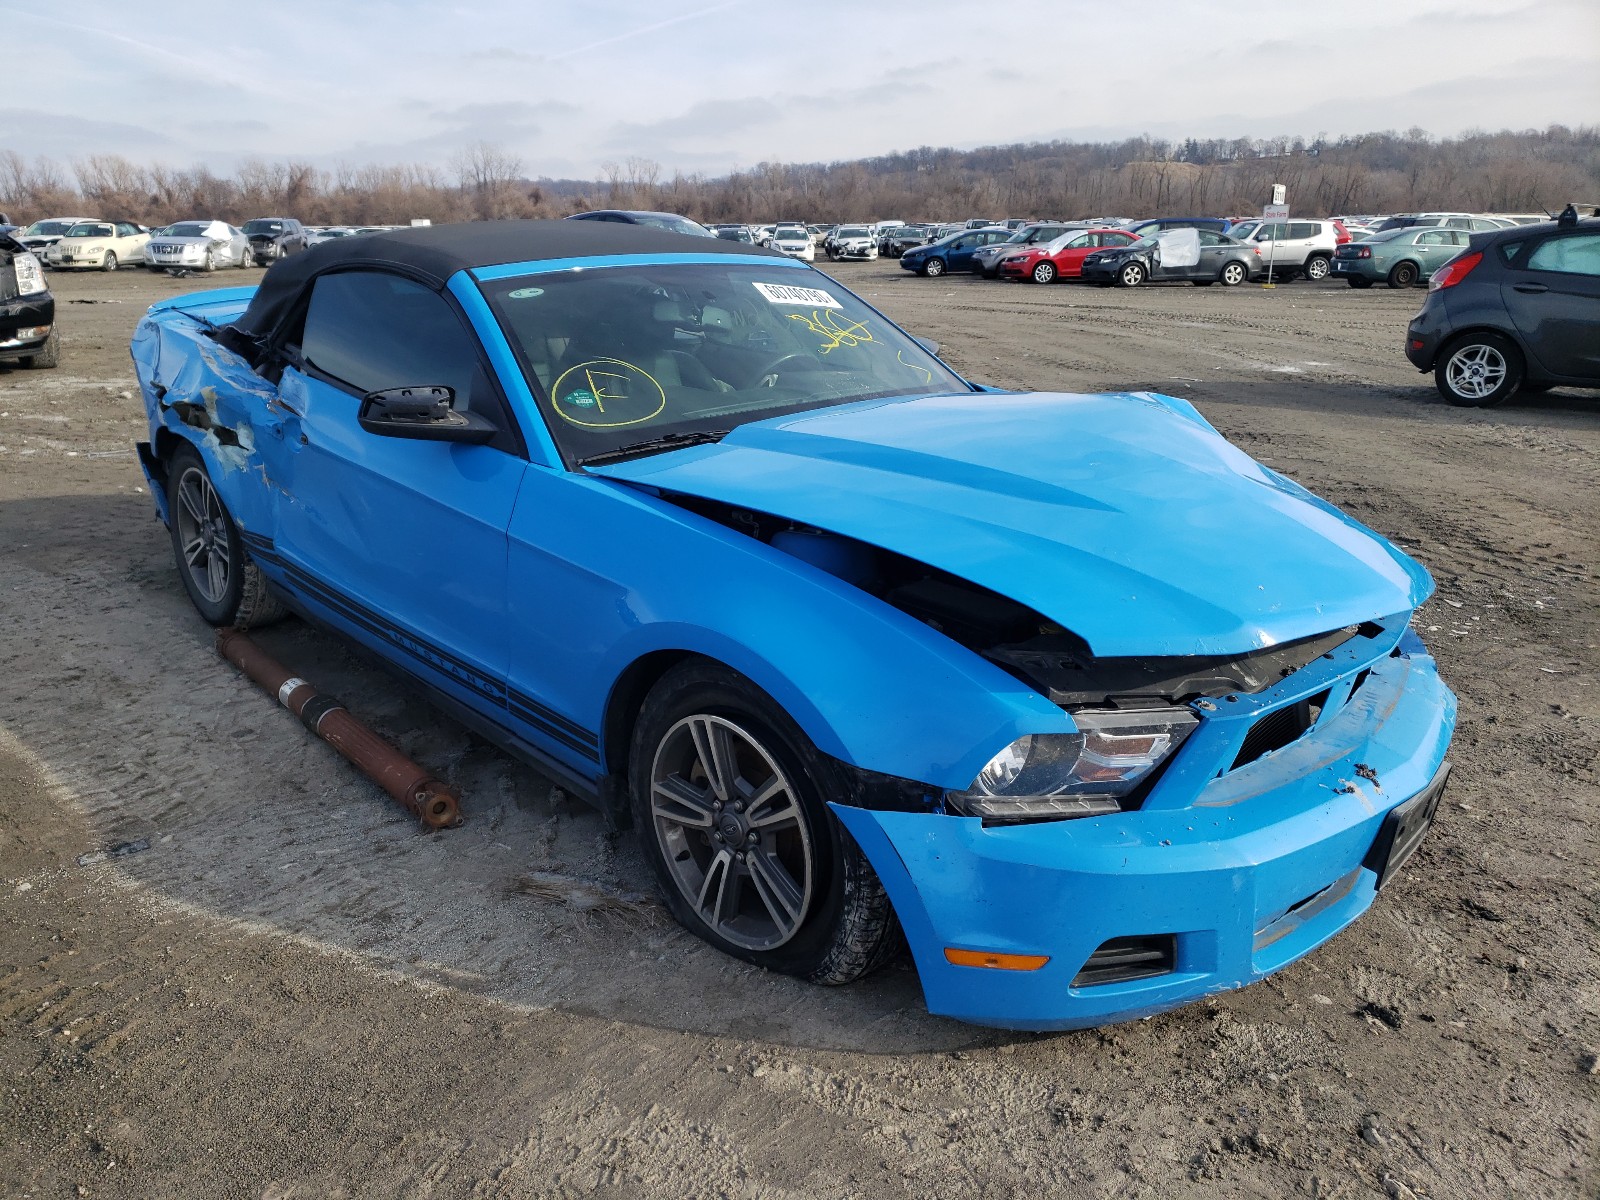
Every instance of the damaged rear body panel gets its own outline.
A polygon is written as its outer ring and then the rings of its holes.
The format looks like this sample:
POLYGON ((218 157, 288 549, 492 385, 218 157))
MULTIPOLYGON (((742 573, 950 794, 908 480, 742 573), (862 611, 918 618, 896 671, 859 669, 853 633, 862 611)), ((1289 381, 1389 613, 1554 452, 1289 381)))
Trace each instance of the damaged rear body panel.
MULTIPOLYGON (((906 931, 932 1012, 1015 1028, 1064 1028, 1139 1017, 1252 981, 1310 951, 1357 917, 1414 849, 1437 805, 1456 706, 1409 621, 1432 587, 1425 569, 1381 537, 1227 443, 1187 402, 1161 394, 999 394, 972 388, 833 281, 794 260, 660 235, 515 223, 346 239, 276 263, 262 288, 191 294, 152 307, 131 346, 152 435, 138 450, 164 521, 166 465, 182 442, 197 448, 252 560, 289 605, 379 654, 484 734, 621 815, 634 720, 654 678, 692 657, 729 667, 773 700, 846 783, 826 801, 877 872, 906 931), (418 344, 465 332, 461 375, 384 381, 432 388, 498 429, 493 442, 379 436, 363 415, 377 391, 351 386, 301 347, 308 295, 331 270, 386 274, 382 302, 450 318, 418 344), (557 239, 652 238, 653 255, 560 254, 557 239), (549 257, 492 258, 495 237, 550 241, 549 257), (696 416, 662 427, 660 414, 693 405, 696 416), (593 340, 627 310, 637 325, 593 340), (579 321, 587 294, 606 301, 579 321)), ((404 359, 408 347, 390 341, 374 361, 404 359)), ((379 339, 379 327, 354 324, 344 337, 379 339)))

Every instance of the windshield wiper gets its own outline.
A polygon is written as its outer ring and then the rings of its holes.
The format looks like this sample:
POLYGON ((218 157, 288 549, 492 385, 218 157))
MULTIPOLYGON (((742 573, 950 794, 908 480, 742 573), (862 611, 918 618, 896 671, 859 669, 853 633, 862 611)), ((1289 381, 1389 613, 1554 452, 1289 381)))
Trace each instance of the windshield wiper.
POLYGON ((634 456, 700 444, 715 443, 727 436, 730 430, 697 430, 667 433, 658 437, 635 442, 592 454, 577 460, 577 465, 582 466, 619 460, 634 456))

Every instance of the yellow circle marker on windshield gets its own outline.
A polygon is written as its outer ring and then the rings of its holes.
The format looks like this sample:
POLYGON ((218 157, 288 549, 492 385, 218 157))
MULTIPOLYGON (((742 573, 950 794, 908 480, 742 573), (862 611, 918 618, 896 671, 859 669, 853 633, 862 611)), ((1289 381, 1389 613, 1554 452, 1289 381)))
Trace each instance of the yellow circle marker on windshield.
POLYGON ((664 388, 655 378, 638 366, 619 359, 598 358, 578 363, 561 374, 551 389, 552 405, 564 420, 582 427, 599 429, 624 427, 648 422, 664 410, 667 400, 664 388))

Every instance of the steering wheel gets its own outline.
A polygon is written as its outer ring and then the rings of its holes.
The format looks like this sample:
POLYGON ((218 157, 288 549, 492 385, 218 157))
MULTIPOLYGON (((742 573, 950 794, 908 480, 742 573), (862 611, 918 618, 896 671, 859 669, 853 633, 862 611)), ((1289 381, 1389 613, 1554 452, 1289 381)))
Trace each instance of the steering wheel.
MULTIPOLYGON (((830 369, 808 354, 795 352, 779 356, 760 370, 757 375, 757 386, 771 388, 776 386, 778 375, 791 369, 801 369, 808 372, 821 372, 830 369)), ((841 367, 834 370, 846 370, 841 367)))

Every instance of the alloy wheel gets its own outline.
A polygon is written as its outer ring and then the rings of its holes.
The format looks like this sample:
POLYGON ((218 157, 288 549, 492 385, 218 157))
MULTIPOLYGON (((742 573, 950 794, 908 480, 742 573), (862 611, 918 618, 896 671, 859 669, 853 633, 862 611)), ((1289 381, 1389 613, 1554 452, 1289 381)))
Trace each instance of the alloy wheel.
POLYGON ((219 498, 204 471, 192 466, 182 474, 177 492, 176 519, 184 566, 201 595, 212 603, 221 603, 227 594, 232 569, 225 515, 219 498))
POLYGON ((1503 355, 1493 346, 1481 343, 1474 343, 1462 347, 1453 353, 1446 366, 1446 376, 1449 386, 1457 395, 1475 400, 1482 400, 1491 395, 1502 385, 1508 370, 1508 365, 1503 355))
POLYGON ((751 733, 719 715, 695 714, 676 722, 659 742, 651 767, 649 806, 655 834, 672 881, 703 922, 719 937, 748 950, 770 950, 789 942, 798 932, 813 899, 814 853, 795 789, 784 770, 751 733))

